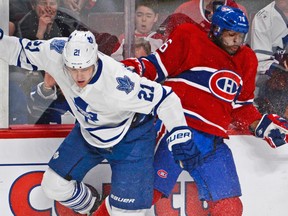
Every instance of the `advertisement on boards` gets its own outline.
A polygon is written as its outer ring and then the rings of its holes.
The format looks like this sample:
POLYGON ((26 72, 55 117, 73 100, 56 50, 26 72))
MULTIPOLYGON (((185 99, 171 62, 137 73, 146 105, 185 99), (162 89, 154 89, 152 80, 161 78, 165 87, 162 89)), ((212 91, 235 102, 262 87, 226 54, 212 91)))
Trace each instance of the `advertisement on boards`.
MULTIPOLYGON (((63 138, 31 138, 27 139, 0 139, 0 207, 0 216, 75 216, 80 215, 62 206, 58 203, 47 198, 44 194, 40 185, 43 174, 47 167, 47 163, 54 152, 62 142, 63 138)), ((233 153, 242 189, 243 216, 282 216, 287 214, 288 210, 287 200, 288 190, 288 146, 283 146, 279 148, 275 149, 270 148, 265 142, 248 135, 233 135, 227 142, 233 153)), ((208 207, 206 202, 199 201, 196 186, 192 179, 187 172, 183 171, 178 180, 169 198, 163 199, 150 209, 147 216, 208 216, 208 207)), ((110 189, 110 182, 111 174, 109 164, 104 162, 90 171, 85 177, 84 182, 92 185, 101 193, 108 194, 110 189)))

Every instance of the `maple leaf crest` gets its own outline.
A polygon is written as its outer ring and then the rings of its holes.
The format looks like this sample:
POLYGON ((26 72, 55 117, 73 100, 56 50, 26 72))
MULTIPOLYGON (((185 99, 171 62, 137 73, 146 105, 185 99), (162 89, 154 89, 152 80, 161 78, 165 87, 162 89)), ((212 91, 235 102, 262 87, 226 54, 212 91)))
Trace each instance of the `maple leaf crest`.
POLYGON ((62 40, 55 39, 51 42, 50 46, 50 50, 55 50, 57 53, 62 54, 66 41, 62 40))
POLYGON ((125 91, 127 95, 128 94, 134 89, 134 85, 135 85, 129 78, 129 77, 125 75, 122 79, 122 77, 117 77, 116 79, 119 85, 118 84, 117 89, 121 91, 125 91))

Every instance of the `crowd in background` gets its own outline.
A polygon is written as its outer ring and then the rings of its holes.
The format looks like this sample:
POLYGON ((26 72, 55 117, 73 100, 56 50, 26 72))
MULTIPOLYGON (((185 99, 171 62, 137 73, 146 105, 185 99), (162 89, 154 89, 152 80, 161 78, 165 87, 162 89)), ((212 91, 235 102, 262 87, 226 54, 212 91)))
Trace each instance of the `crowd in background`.
MULTIPOLYGON (((262 113, 276 113, 286 118, 288 117, 288 101, 287 97, 288 85, 286 45, 288 41, 287 32, 288 0, 265 1, 231 0, 192 0, 188 1, 180 0, 135 0, 135 34, 133 56, 138 57, 147 55, 159 48, 177 26, 186 22, 195 22, 208 32, 210 28, 209 19, 209 13, 218 2, 234 7, 238 7, 246 13, 250 23, 250 31, 245 43, 256 52, 259 63, 255 96, 255 104, 262 113), (201 3, 205 11, 199 10, 201 3)), ((9 0, 9 9, 9 34, 30 39, 48 39, 60 36, 67 36, 76 29, 87 29, 92 31, 96 38, 100 51, 118 60, 122 60, 125 47, 124 28, 124 0, 13 0, 9 0)), ((14 67, 10 67, 9 92, 9 120, 10 124, 50 124, 73 123, 73 119, 69 113, 69 108, 57 84, 45 71, 24 71, 14 67)))

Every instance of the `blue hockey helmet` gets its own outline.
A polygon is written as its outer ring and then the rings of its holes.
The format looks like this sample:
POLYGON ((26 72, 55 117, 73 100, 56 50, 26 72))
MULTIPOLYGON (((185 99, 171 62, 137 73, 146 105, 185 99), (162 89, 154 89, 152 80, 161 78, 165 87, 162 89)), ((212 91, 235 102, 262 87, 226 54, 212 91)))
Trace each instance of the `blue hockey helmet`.
POLYGON ((229 7, 229 6, 224 5, 217 8, 212 17, 211 33, 216 37, 219 37, 224 29, 242 33, 246 34, 249 30, 249 25, 248 20, 244 13, 240 9, 236 8, 229 7))

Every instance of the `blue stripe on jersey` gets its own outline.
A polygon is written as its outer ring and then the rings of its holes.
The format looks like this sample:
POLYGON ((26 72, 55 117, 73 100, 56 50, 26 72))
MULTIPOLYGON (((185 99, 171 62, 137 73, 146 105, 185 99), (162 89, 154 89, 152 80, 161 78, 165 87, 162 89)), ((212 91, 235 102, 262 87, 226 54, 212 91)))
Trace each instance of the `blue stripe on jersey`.
POLYGON ((90 134, 93 137, 99 140, 104 143, 109 142, 110 142, 119 138, 119 136, 121 136, 125 128, 116 136, 113 137, 107 140, 104 140, 90 132, 101 130, 110 129, 120 127, 126 123, 129 119, 127 119, 123 121, 119 124, 117 126, 111 127, 104 126, 95 128, 86 128, 86 129, 90 134))
POLYGON ((125 120, 121 122, 121 123, 116 126, 111 127, 105 126, 94 128, 84 128, 88 131, 91 132, 95 131, 100 130, 110 129, 120 127, 126 123, 129 119, 125 119, 125 120))
POLYGON ((163 91, 162 98, 160 100, 155 106, 153 110, 153 115, 156 116, 157 112, 158 109, 160 105, 163 101, 164 100, 171 94, 172 94, 173 90, 172 92, 172 88, 168 93, 165 88, 162 87, 163 91))
POLYGON ((91 133, 90 134, 91 136, 97 139, 103 143, 110 142, 119 138, 122 134, 125 128, 121 131, 122 132, 118 134, 118 135, 106 140, 104 140, 97 136, 91 133))
POLYGON ((160 83, 165 80, 166 77, 159 64, 155 55, 154 54, 150 54, 152 55, 149 55, 145 57, 142 57, 148 59, 156 68, 158 77, 157 78, 155 81, 159 83, 160 83))
POLYGON ((196 83, 207 88, 209 88, 209 82, 210 78, 213 73, 204 70, 194 71, 187 70, 178 75, 177 78, 181 78, 186 80, 190 82, 196 83))
MULTIPOLYGON (((26 46, 25 49, 22 42, 24 40, 21 38, 20 37, 19 41, 21 45, 22 48, 18 56, 17 61, 17 66, 20 67, 21 67, 21 53, 26 51, 24 50, 27 49, 30 51, 31 51, 28 46, 29 44, 29 43, 33 43, 31 42, 29 42, 26 46)), ((27 62, 30 66, 31 65, 33 71, 39 70, 38 69, 38 67, 32 64, 31 63, 27 57, 26 58, 26 64, 27 62)))
POLYGON ((97 70, 94 76, 89 83, 90 84, 94 84, 99 78, 102 72, 103 64, 102 60, 100 59, 98 59, 97 64, 98 64, 97 69, 97 70))
MULTIPOLYGON (((259 50, 257 49, 253 51, 256 53, 268 55, 271 55, 271 57, 274 53, 270 51, 264 50, 259 50)), ((273 60, 272 57, 271 60, 273 60)))

